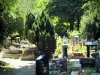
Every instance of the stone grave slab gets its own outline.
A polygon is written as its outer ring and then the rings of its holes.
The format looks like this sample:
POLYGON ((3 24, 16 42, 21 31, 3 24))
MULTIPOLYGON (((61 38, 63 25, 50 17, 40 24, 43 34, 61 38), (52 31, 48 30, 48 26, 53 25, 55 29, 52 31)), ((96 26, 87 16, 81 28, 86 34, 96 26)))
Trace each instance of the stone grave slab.
POLYGON ((98 73, 94 72, 96 73, 91 73, 91 75, 100 75, 100 73, 98 73))
POLYGON ((78 75, 78 71, 73 71, 72 70, 71 75, 78 75))

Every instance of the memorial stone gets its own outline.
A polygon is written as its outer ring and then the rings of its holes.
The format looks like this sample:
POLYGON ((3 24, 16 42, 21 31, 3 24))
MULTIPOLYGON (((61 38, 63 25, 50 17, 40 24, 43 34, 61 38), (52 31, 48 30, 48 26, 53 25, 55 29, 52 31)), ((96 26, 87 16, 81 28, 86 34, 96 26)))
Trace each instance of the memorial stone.
POLYGON ((41 53, 40 55, 36 60, 36 75, 49 75, 49 57, 47 53, 41 53))

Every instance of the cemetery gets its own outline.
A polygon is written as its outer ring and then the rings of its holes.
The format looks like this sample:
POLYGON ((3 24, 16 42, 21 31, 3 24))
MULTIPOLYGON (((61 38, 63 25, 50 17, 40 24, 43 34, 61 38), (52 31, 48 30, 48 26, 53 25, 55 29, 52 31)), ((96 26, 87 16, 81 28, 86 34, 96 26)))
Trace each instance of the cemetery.
MULTIPOLYGON (((43 69, 40 69, 43 70, 43 71, 42 71, 43 75, 48 75, 46 74, 53 75, 99 75, 100 73, 100 69, 99 71, 100 65, 99 67, 100 63, 99 65, 100 62, 99 57, 100 59, 98 45, 99 43, 96 41, 87 41, 85 44, 87 50, 85 51, 87 52, 85 56, 80 56, 84 53, 80 52, 79 52, 72 53, 75 55, 73 60, 73 57, 69 59, 68 52, 68 44, 64 42, 64 44, 62 44, 62 52, 61 50, 62 54, 62 56, 63 57, 59 58, 57 56, 50 60, 48 59, 49 66, 43 66, 43 69), (96 55, 94 56, 92 56, 91 52, 92 48, 93 46, 94 48, 94 53, 92 53, 96 55), (47 71, 47 74, 44 73, 44 71, 44 70, 47 71), (50 68, 47 68, 48 67, 50 68)), ((48 61, 46 60, 41 60, 45 58, 44 57, 40 57, 42 58, 38 57, 40 58, 40 62, 41 66, 43 63, 44 61, 44 63, 48 61)), ((36 72, 36 75, 38 75, 39 72, 36 72)), ((36 68, 38 68, 38 66, 37 66, 38 64, 36 64, 36 68)), ((40 71, 40 74, 39 75, 42 73, 40 71)), ((39 61, 38 58, 37 60, 39 61)), ((37 61, 35 62, 37 63, 37 61)), ((42 66, 40 67, 42 68, 42 66)))
MULTIPOLYGON (((100 59, 99 44, 99 39, 96 41, 86 41, 84 45, 80 45, 80 43, 74 42, 74 48, 73 48, 69 46, 71 42, 67 40, 70 40, 66 38, 66 37, 62 39, 61 38, 59 39, 58 37, 58 42, 60 39, 63 40, 63 41, 57 43, 57 46, 60 45, 61 49, 60 48, 61 56, 59 56, 57 51, 56 50, 54 55, 53 53, 51 57, 48 52, 49 51, 45 51, 39 52, 36 46, 37 45, 33 45, 26 40, 22 40, 19 42, 18 43, 15 38, 15 41, 11 42, 10 43, 10 39, 7 39, 8 41, 8 44, 4 44, 8 46, 5 46, 5 50, 4 55, 3 53, 2 58, 20 59, 23 60, 31 61, 35 60, 36 65, 35 72, 36 75, 99 75, 100 73, 100 68, 99 70, 100 66, 100 61, 99 57, 100 59), (77 46, 85 46, 85 50, 84 51, 80 50, 81 51, 75 51, 75 49, 77 45, 78 43, 79 45, 77 46), (68 49, 72 49, 72 51, 70 50, 68 49), (7 45, 9 44, 11 45, 7 45)), ((1 60, 0 64, 4 66, 6 64, 7 66, 7 63, 6 63, 2 61, 1 60)), ((81 49, 80 47, 77 48, 81 49)))
POLYGON ((0 0, 0 75, 100 75, 100 7, 100 0, 0 0))

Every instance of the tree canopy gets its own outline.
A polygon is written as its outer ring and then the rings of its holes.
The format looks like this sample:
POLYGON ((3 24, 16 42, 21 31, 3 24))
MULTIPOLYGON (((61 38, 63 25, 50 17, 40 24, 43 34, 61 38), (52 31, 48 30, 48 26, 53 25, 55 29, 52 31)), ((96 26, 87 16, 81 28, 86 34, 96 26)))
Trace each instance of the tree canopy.
MULTIPOLYGON (((32 28, 33 28, 34 32, 36 28, 34 28, 33 27, 33 24, 36 23, 40 24, 40 22, 37 18, 42 16, 43 15, 42 12, 46 12, 44 13, 48 16, 50 24, 54 27, 54 31, 61 36, 63 35, 67 35, 68 37, 67 33, 74 30, 77 30, 83 34, 87 34, 88 33, 92 34, 92 35, 96 40, 99 36, 100 38, 100 7, 100 1, 98 0, 37 0, 39 1, 35 0, 1 0, 0 3, 0 9, 4 9, 4 11, 0 12, 0 19, 1 24, 0 26, 1 30, 0 33, 2 32, 6 32, 1 34, 10 35, 15 32, 26 35, 27 29, 32 30, 32 28), (22 32, 20 33, 21 30, 23 30, 23 34, 22 32), (3 25, 6 24, 7 24, 7 26, 3 25), (38 21, 35 21, 36 20, 38 21), (13 30, 10 30, 11 29, 13 30)), ((41 22, 41 27, 42 25, 42 20, 41 22)), ((43 30, 42 26, 40 29, 42 28, 43 30)), ((49 24, 48 25, 49 27, 49 24)))
POLYGON ((84 13, 82 17, 81 18, 81 26, 80 31, 84 33, 90 33, 92 36, 93 37, 96 39, 98 39, 100 36, 100 21, 99 23, 100 19, 100 11, 99 13, 100 9, 99 6, 100 8, 100 1, 98 0, 88 0, 87 3, 85 3, 82 7, 83 10, 84 8, 84 13))

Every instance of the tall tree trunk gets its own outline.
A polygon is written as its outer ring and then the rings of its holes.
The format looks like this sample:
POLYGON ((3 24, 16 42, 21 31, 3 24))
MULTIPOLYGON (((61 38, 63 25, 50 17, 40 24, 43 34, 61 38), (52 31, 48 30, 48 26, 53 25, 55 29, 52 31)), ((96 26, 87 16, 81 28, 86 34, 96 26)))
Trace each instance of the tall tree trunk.
POLYGON ((74 29, 74 20, 72 18, 70 21, 70 30, 73 31, 74 29))
POLYGON ((70 14, 70 20, 69 18, 70 26, 70 31, 73 31, 74 29, 74 14, 70 14))
POLYGON ((80 18, 78 14, 77 16, 77 29, 79 32, 80 24, 79 26, 80 22, 80 18))

